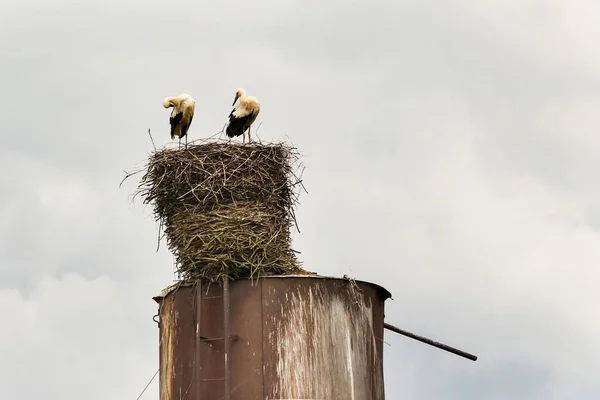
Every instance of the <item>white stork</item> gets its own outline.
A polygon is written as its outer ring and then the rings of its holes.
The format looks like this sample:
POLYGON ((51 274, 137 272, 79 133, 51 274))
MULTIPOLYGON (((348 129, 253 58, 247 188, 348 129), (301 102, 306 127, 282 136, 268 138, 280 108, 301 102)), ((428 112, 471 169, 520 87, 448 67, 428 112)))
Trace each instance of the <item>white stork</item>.
POLYGON ((179 139, 179 146, 181 143, 181 138, 185 137, 186 141, 185 145, 187 149, 187 134, 193 118, 195 109, 195 101, 189 94, 182 94, 175 97, 168 97, 163 100, 163 107, 168 108, 173 107, 170 117, 171 134, 171 138, 173 141, 176 135, 179 139))
POLYGON ((245 90, 241 88, 238 88, 232 106, 235 106, 229 116, 229 124, 226 130, 226 135, 231 138, 243 135, 243 142, 245 142, 245 131, 248 130, 249 143, 251 141, 250 130, 251 126, 256 119, 260 111, 260 104, 257 98, 253 96, 246 96, 245 90))

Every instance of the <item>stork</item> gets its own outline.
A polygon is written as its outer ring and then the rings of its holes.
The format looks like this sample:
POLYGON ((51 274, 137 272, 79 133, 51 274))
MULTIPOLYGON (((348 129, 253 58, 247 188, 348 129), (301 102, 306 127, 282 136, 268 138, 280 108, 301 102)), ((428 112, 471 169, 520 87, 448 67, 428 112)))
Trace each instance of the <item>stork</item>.
POLYGON ((173 97, 166 97, 163 101, 163 107, 168 108, 173 107, 170 117, 171 134, 171 138, 173 141, 176 135, 179 139, 179 146, 180 148, 182 138, 185 137, 186 139, 185 147, 187 148, 187 134, 193 118, 195 109, 195 101, 189 94, 183 94, 173 97))
POLYGON ((229 116, 229 124, 226 130, 226 135, 231 138, 243 135, 243 142, 245 142, 245 131, 248 130, 249 143, 251 140, 251 126, 256 119, 260 111, 260 104, 257 98, 253 96, 246 96, 245 89, 239 88, 236 92, 233 104, 234 107, 229 116))

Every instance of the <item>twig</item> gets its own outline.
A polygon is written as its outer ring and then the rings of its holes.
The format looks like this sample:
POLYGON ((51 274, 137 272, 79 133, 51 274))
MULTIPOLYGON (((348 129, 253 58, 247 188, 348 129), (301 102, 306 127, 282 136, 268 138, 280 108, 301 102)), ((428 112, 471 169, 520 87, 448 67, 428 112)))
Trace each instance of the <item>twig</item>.
POLYGON ((262 142, 258 134, 259 130, 262 125, 263 122, 261 121, 256 130, 255 134, 258 139, 259 139, 258 141, 261 145, 262 143, 262 142))
POLYGON ((163 236, 162 233, 163 225, 164 221, 161 217, 159 224, 158 236, 157 243, 157 247, 156 252, 158 252, 160 247, 160 242, 163 236))
POLYGON ((152 136, 151 134, 150 127, 148 130, 148 133, 150 137, 154 150, 155 151, 156 151, 156 147, 152 136))
POLYGON ((131 173, 124 170, 123 172, 126 174, 124 178, 122 180, 119 185, 119 187, 121 187, 124 181, 128 178, 141 172, 142 171, 138 171, 132 172, 131 173))

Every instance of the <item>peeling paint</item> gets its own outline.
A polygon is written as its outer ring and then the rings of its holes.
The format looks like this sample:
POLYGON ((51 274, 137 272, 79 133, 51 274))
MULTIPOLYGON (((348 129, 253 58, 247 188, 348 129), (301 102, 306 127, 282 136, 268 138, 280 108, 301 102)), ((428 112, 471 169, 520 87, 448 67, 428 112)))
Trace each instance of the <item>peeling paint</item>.
MULTIPOLYGON (((296 399, 300 398, 323 399, 374 400, 381 398, 374 395, 372 385, 374 375, 379 375, 377 349, 373 332, 373 314, 370 299, 364 299, 360 293, 349 286, 347 295, 337 292, 327 292, 318 284, 309 288, 307 297, 299 290, 288 294, 285 308, 281 308, 282 316, 277 322, 277 368, 278 380, 275 392, 282 398, 296 399)), ((374 392, 383 393, 382 387, 378 387, 374 392)), ((378 378, 376 385, 383 385, 378 378)))

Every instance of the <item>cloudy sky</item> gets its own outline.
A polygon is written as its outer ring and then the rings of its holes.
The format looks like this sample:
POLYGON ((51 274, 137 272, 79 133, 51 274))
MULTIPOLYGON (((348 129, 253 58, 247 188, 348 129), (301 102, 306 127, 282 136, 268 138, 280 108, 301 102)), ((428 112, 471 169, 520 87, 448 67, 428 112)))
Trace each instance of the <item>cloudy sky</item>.
MULTIPOLYGON (((157 145, 169 144, 168 112, 161 107, 163 97, 188 92, 198 100, 191 138, 208 137, 223 128, 237 86, 261 99, 258 136, 264 140, 289 140, 302 151, 307 190, 297 211, 301 232, 293 238, 306 268, 326 275, 349 276, 382 284, 395 296, 385 304, 388 322, 479 355, 475 363, 394 334, 386 333, 385 360, 386 393, 388 399, 596 399, 600 397, 600 188, 597 176, 600 166, 600 4, 591 0, 381 1, 260 0, 219 2, 134 0, 130 1, 4 0, 0 17, 0 170, 0 241, 0 302, 4 309, 0 341, 0 399, 135 399, 158 367, 158 330, 152 318, 158 308, 150 298, 173 280, 173 257, 164 248, 155 253, 157 229, 149 207, 130 200, 137 179, 118 187, 123 171, 142 165, 152 148, 146 130, 151 127, 157 145)), ((157 379, 141 399, 158 399, 157 379)))

